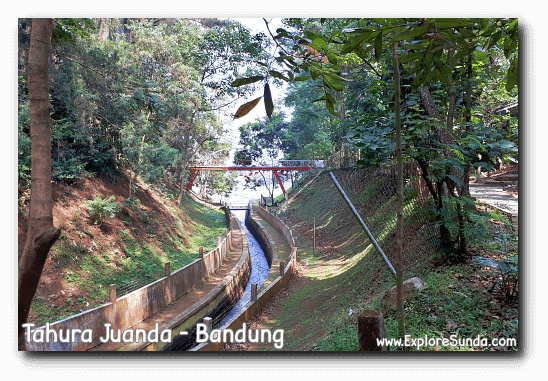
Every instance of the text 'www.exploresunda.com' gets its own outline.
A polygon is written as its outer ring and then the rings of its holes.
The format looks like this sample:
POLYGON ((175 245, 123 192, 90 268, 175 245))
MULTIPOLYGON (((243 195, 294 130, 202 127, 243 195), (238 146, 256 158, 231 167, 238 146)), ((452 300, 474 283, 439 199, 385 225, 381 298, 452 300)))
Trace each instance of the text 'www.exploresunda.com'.
POLYGON ((517 346, 517 339, 513 338, 496 338, 490 339, 478 336, 474 337, 463 338, 456 335, 452 335, 448 338, 444 337, 429 337, 426 335, 423 337, 413 338, 409 335, 407 335, 402 338, 383 338, 381 339, 377 338, 376 340, 378 347, 399 347, 412 348, 418 350, 425 347, 474 347, 478 348, 493 347, 508 347, 517 346))

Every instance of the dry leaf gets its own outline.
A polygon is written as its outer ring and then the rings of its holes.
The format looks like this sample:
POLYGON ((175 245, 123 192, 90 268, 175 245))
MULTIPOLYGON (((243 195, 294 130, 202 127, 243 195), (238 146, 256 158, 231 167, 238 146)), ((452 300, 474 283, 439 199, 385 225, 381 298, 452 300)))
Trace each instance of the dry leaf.
POLYGON ((269 85, 267 82, 264 89, 264 96, 265 110, 269 119, 271 120, 271 118, 273 111, 274 107, 270 90, 269 85))
POLYGON ((258 103, 262 97, 253 100, 240 106, 235 115, 234 114, 234 119, 237 119, 242 117, 248 114, 258 103))

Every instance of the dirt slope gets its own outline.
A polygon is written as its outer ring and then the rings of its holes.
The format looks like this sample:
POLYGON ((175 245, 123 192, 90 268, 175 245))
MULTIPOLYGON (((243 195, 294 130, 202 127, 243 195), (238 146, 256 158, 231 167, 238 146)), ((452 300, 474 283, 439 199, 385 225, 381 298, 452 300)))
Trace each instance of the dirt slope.
MULTIPOLYGON (((47 260, 29 316, 29 322, 40 324, 57 320, 96 306, 106 302, 109 284, 115 283, 119 289, 118 293, 136 288, 163 276, 163 263, 170 261, 172 272, 197 258, 199 245, 207 251, 215 247, 217 236, 221 235, 226 225, 223 212, 196 203, 189 197, 184 197, 181 209, 177 206, 174 197, 178 189, 175 184, 161 190, 152 188, 141 182, 132 199, 128 200, 129 193, 127 177, 121 175, 107 179, 95 177, 79 180, 72 184, 54 184, 53 190, 54 210, 54 225, 62 229, 62 234, 59 240, 53 247, 47 260), (94 199, 97 194, 103 199, 113 194, 120 206, 115 216, 97 225, 91 222, 86 201, 94 199)), ((19 188, 19 198, 18 251, 20 256, 25 241, 30 191, 19 188)))

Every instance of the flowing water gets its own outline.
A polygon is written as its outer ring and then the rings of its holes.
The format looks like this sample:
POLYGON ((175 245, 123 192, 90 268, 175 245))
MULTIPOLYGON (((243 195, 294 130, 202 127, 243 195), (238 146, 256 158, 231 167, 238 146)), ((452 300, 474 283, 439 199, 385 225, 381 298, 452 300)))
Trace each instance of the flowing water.
POLYGON ((251 283, 257 283, 257 288, 259 288, 269 273, 269 266, 264 253, 258 242, 245 224, 246 214, 250 212, 243 210, 233 210, 232 212, 240 221, 247 235, 251 262, 251 271, 250 278, 242 296, 229 313, 220 323, 219 328, 239 313, 243 307, 250 301, 251 295, 251 283))

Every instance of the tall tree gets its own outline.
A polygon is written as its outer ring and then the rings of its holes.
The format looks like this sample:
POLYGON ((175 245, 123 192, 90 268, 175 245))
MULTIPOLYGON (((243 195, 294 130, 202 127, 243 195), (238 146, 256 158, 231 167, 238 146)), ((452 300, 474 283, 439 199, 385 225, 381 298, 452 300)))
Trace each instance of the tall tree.
POLYGON ((50 109, 48 75, 48 64, 53 24, 52 19, 34 19, 32 25, 27 73, 30 104, 31 164, 31 197, 28 229, 25 246, 19 263, 18 274, 18 333, 20 340, 20 350, 24 349, 24 343, 21 336, 23 331, 22 325, 26 322, 32 301, 49 251, 54 242, 59 238, 60 230, 53 225, 53 209, 51 179, 51 150, 50 109))

